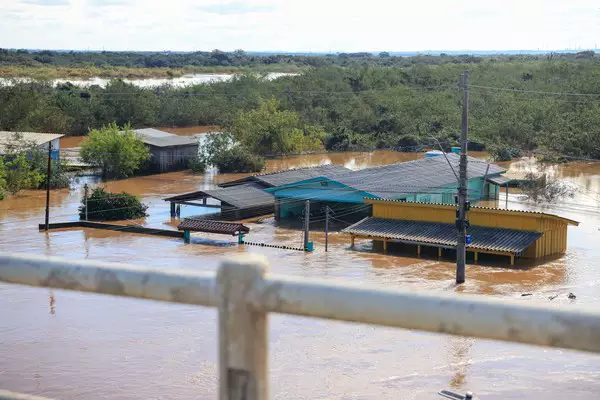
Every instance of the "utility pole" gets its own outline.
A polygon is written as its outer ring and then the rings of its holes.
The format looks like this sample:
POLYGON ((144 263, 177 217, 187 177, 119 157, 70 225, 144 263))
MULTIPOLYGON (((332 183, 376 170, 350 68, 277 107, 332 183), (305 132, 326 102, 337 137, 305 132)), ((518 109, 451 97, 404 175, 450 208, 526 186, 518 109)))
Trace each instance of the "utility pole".
POLYGON ((325 209, 325 250, 327 253, 328 249, 328 241, 329 223, 329 210, 330 212, 329 206, 326 206, 325 209))
POLYGON ((459 174, 459 178, 457 219, 456 223, 457 229, 457 260, 456 283, 460 284, 465 282, 466 248, 466 233, 468 225, 467 216, 467 210, 468 206, 467 197, 467 148, 468 126, 468 117, 469 113, 468 109, 469 99, 468 82, 469 74, 466 70, 461 76, 460 82, 460 86, 463 90, 462 115, 462 127, 460 141, 461 150, 460 155, 459 174))
POLYGON ((84 186, 85 205, 85 221, 88 221, 88 206, 89 188, 87 182, 84 186))
POLYGON ((51 169, 52 146, 51 140, 48 144, 48 154, 47 169, 46 192, 46 199, 45 222, 45 231, 49 231, 49 215, 50 195, 50 191, 51 169))
POLYGON ((309 229, 310 209, 310 201, 306 199, 305 206, 305 211, 304 232, 304 250, 306 251, 308 250, 309 236, 309 229))

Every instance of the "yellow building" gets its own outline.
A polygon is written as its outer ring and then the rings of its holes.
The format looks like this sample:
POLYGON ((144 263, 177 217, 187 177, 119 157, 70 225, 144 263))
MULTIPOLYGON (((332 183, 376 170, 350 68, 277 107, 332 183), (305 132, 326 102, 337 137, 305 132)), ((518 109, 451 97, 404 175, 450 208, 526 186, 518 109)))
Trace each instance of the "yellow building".
MULTIPOLYGON (((472 239, 466 251, 473 252, 477 261, 479 253, 497 254, 509 256, 513 265, 515 257, 537 259, 542 257, 565 253, 567 246, 567 225, 578 225, 578 222, 550 214, 537 212, 497 209, 473 206, 467 215, 471 225, 468 232, 472 239)), ((416 245, 419 255, 422 246, 437 247, 440 256, 444 248, 453 249, 456 245, 456 207, 451 205, 383 200, 365 199, 366 204, 372 204, 372 215, 343 230, 351 235, 353 245, 355 238, 363 238, 381 241, 385 251, 388 243, 393 242, 416 245)))

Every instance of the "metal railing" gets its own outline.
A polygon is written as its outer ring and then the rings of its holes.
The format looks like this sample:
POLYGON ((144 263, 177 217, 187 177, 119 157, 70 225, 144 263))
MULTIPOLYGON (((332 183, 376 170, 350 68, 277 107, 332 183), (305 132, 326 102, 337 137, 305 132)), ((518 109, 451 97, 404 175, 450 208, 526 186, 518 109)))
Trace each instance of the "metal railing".
POLYGON ((213 307, 217 307, 219 314, 219 399, 224 400, 262 400, 268 398, 268 313, 272 312, 417 330, 595 352, 600 352, 600 311, 572 307, 568 309, 523 303, 512 300, 460 294, 430 294, 390 290, 302 278, 268 275, 268 262, 262 256, 248 255, 227 260, 219 268, 217 274, 153 269, 91 261, 75 261, 58 258, 0 253, 0 281, 37 286, 107 294, 213 307))

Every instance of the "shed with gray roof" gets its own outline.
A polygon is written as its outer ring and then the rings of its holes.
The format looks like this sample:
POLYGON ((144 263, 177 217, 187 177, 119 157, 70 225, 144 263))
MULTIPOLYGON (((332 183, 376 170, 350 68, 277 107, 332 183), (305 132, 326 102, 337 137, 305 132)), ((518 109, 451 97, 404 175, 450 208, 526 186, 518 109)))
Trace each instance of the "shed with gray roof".
POLYGON ((165 172, 177 170, 186 169, 191 159, 198 155, 198 140, 192 137, 184 136, 180 136, 166 132, 151 128, 133 130, 136 134, 144 143, 148 148, 151 154, 151 169, 160 172, 165 172))

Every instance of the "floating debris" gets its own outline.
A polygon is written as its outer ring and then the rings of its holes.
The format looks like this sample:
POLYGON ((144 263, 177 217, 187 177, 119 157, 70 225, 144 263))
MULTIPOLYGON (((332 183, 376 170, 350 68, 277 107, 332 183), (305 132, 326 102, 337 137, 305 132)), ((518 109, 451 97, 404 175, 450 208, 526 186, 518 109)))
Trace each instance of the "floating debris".
POLYGON ((576 299, 576 295, 572 294, 574 293, 569 293, 568 296, 569 299, 576 299))

